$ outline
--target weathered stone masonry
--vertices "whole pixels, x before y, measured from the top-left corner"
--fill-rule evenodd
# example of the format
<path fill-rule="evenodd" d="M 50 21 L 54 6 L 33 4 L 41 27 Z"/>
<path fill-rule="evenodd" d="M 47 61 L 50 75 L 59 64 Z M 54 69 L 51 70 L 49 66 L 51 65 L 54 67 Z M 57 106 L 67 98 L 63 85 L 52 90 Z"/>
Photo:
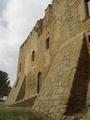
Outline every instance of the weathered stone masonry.
<path fill-rule="evenodd" d="M 78 119 L 83 120 L 90 120 L 90 72 L 90 19 L 89 14 L 90 16 L 90 7 L 89 9 L 90 0 L 53 0 L 52 5 L 51 3 L 45 11 L 45 17 L 37 22 L 35 26 L 25 42 L 23 44 L 20 49 L 20 53 L 19 58 L 17 76 L 17 80 L 13 87 L 9 96 L 5 104 L 11 105 L 26 106 L 31 106 L 34 110 L 39 111 L 46 113 L 51 116 L 56 120 L 64 119 L 69 120 L 74 120 L 74 116 L 83 114 L 82 117 L 78 116 Z"/>

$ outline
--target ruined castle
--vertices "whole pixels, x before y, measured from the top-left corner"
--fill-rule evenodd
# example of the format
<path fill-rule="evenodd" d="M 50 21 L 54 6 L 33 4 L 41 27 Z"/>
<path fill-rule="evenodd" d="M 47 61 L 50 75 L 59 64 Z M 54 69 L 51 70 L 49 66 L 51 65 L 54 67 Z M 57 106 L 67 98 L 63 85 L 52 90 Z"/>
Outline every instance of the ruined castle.
<path fill-rule="evenodd" d="M 45 17 L 37 22 L 35 26 L 25 42 L 21 45 L 20 50 L 18 66 L 17 75 L 17 79 L 14 85 L 6 102 L 7 105 L 20 106 L 25 106 L 32 107 L 36 111 L 38 111 L 46 113 L 54 118 L 54 120 L 90 120 L 90 0 L 53 0 L 52 4 L 48 5 L 47 9 L 45 11 Z M 83 114 L 83 118 L 74 118 L 74 115 L 79 115 Z M 65 118 L 62 116 L 68 116 Z"/>

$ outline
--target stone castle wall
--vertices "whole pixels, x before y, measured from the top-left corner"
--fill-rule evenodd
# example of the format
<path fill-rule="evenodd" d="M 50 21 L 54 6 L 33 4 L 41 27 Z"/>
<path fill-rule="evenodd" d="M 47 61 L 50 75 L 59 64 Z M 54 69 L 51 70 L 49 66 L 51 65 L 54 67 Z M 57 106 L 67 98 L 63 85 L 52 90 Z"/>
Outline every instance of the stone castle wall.
<path fill-rule="evenodd" d="M 88 77 L 89 71 L 88 67 L 89 65 L 89 48 L 88 35 L 90 35 L 90 20 L 88 16 L 87 16 L 85 0 L 53 0 L 52 5 L 50 4 L 46 10 L 45 11 L 45 17 L 37 22 L 35 26 L 25 42 L 23 44 L 20 49 L 20 53 L 19 58 L 17 76 L 17 80 L 6 102 L 6 104 L 14 104 L 23 100 L 24 101 L 34 97 L 34 95 L 36 99 L 34 104 L 33 107 L 34 110 L 44 112 L 50 114 L 48 115 L 52 115 L 55 120 L 59 119 L 64 115 L 68 116 L 73 115 L 77 113 L 82 113 L 83 110 L 90 104 L 89 89 L 90 89 L 89 84 L 89 75 Z M 38 82 L 37 84 L 38 76 L 39 75 L 41 75 L 41 87 L 39 93 L 37 92 Z M 49 41 L 49 45 L 47 49 L 47 40 Z M 34 54 L 34 59 L 33 56 L 33 52 Z"/>

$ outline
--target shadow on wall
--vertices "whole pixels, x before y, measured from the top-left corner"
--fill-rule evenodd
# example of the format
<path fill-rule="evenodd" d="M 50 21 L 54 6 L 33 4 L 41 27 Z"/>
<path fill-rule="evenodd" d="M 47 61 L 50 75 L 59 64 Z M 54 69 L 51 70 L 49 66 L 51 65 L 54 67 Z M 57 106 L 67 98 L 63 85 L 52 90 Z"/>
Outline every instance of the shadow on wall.
<path fill-rule="evenodd" d="M 25 77 L 21 87 L 18 95 L 16 99 L 16 101 L 19 101 L 23 99 L 25 95 L 26 83 L 26 75 Z"/>
<path fill-rule="evenodd" d="M 84 38 L 83 41 L 83 43 L 79 59 L 76 71 L 73 82 L 71 90 L 69 99 L 68 100 L 67 106 L 64 114 L 68 116 L 68 115 L 72 115 L 76 113 L 82 112 L 86 105 L 86 100 L 88 88 L 88 82 L 89 84 L 88 77 L 88 51 L 86 38 Z"/>

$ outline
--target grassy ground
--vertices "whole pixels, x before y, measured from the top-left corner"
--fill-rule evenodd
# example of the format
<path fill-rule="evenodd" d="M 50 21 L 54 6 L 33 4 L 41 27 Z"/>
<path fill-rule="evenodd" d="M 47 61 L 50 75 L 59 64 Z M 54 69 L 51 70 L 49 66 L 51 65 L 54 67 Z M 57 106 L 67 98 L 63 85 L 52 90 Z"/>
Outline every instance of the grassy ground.
<path fill-rule="evenodd" d="M 1 105 L 0 110 L 0 120 L 49 120 L 45 115 L 40 113 L 36 112 L 33 111 L 28 108 L 12 108 L 2 107 Z"/>

